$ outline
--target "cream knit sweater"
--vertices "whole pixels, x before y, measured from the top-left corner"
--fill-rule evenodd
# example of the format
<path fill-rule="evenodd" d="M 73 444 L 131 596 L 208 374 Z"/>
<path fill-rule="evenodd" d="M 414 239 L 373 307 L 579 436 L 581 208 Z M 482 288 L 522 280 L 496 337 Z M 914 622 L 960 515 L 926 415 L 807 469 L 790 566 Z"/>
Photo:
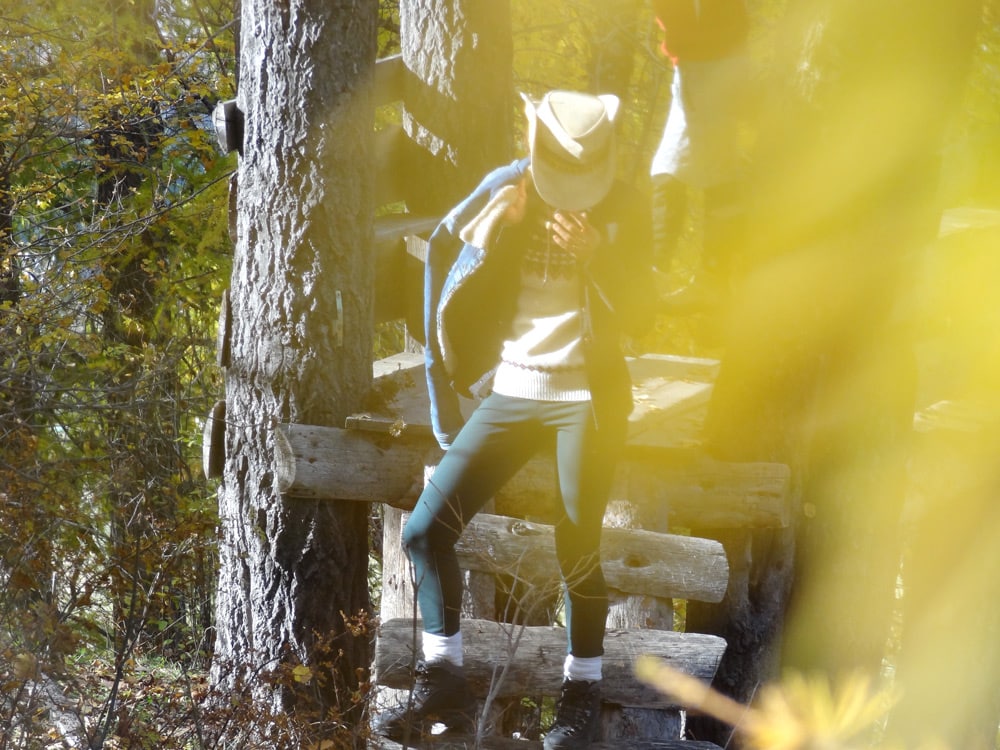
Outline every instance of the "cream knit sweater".
<path fill-rule="evenodd" d="M 543 401 L 575 401 L 590 400 L 590 394 L 584 364 L 582 332 L 581 287 L 578 264 L 574 256 L 549 241 L 549 233 L 540 219 L 530 232 L 529 246 L 524 255 L 520 271 L 521 284 L 511 336 L 503 345 L 502 356 L 493 384 L 494 392 L 509 396 Z"/>

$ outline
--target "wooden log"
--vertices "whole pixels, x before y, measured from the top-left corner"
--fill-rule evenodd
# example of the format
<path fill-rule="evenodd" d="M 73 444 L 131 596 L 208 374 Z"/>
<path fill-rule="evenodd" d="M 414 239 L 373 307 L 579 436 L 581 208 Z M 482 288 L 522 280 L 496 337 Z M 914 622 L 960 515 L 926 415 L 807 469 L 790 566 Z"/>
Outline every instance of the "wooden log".
<path fill-rule="evenodd" d="M 622 593 L 713 602 L 719 602 L 725 594 L 728 580 L 728 563 L 722 545 L 717 541 L 635 529 L 605 528 L 602 534 L 602 565 L 608 586 Z M 473 518 L 461 535 L 455 548 L 462 569 L 507 574 L 538 587 L 559 587 L 559 571 L 554 548 L 554 527 L 503 516 L 480 513 Z"/>
<path fill-rule="evenodd" d="M 409 439 L 404 425 L 396 437 L 390 432 L 379 434 L 365 431 L 293 424 L 286 427 L 287 435 L 296 459 L 295 475 L 287 494 L 292 497 L 319 498 L 387 503 L 395 507 L 411 509 L 423 486 L 423 470 L 425 465 L 436 464 L 442 452 L 433 440 L 423 438 Z"/>
<path fill-rule="evenodd" d="M 436 464 L 442 453 L 423 425 L 411 427 L 402 421 L 395 428 L 377 432 L 294 424 L 284 427 L 295 458 L 295 472 L 287 495 L 294 497 L 335 499 L 385 503 L 411 510 L 422 488 L 423 469 L 427 465 Z M 613 496 L 627 496 L 627 487 L 638 482 L 656 489 L 655 495 L 670 499 L 666 510 L 674 527 L 773 528 L 788 525 L 786 495 L 789 484 L 789 470 L 782 464 L 717 462 L 696 455 L 678 456 L 676 451 L 652 449 L 630 450 L 619 466 Z M 504 515 L 552 520 L 554 509 L 555 470 L 551 457 L 541 456 L 530 461 L 496 496 L 497 511 Z M 628 498 L 640 504 L 643 498 Z"/>
<path fill-rule="evenodd" d="M 565 628 L 538 626 L 527 627 L 467 618 L 462 624 L 465 671 L 471 693 L 481 698 L 496 686 L 496 695 L 509 696 L 534 695 L 557 696 L 561 685 L 566 646 Z M 635 657 L 645 654 L 658 656 L 675 668 L 706 682 L 712 680 L 725 648 L 725 641 L 717 636 L 650 630 L 609 630 L 606 635 L 603 662 L 603 698 L 606 703 L 647 708 L 676 708 L 670 699 L 637 680 L 633 672 Z M 375 683 L 395 688 L 407 688 L 412 684 L 411 665 L 420 648 L 421 624 L 419 620 L 395 619 L 379 626 L 374 663 Z"/>
<path fill-rule="evenodd" d="M 713 460 L 693 451 L 628 446 L 618 466 L 611 496 L 626 499 L 639 505 L 653 498 L 665 498 L 668 504 L 659 511 L 667 514 L 671 527 L 738 528 L 783 528 L 790 522 L 787 496 L 790 484 L 790 473 L 787 466 L 775 463 L 749 462 L 732 463 Z M 540 457 L 529 462 L 497 495 L 497 509 L 507 515 L 535 517 L 541 520 L 552 520 L 554 511 L 556 476 L 552 458 Z M 645 497 L 631 496 L 628 488 L 637 485 L 646 487 L 653 492 Z"/>

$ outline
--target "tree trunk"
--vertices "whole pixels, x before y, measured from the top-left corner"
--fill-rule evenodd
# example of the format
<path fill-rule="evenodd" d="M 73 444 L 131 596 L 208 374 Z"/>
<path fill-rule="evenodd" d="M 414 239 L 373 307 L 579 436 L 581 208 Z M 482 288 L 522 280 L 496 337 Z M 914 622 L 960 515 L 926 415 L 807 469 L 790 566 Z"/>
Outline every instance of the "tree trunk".
<path fill-rule="evenodd" d="M 401 181 L 408 211 L 441 216 L 490 170 L 508 160 L 511 152 L 512 46 L 509 0 L 488 3 L 459 0 L 400 0 L 400 44 L 405 67 L 403 128 L 410 141 L 404 160 L 393 167 L 406 173 Z M 392 612 L 413 616 L 414 601 L 408 563 L 399 549 L 400 513 L 387 508 L 383 545 L 383 617 Z M 493 615 L 493 580 L 488 574 L 467 573 L 463 614 L 484 617 Z M 387 702 L 397 699 L 387 692 L 384 697 Z"/>
<path fill-rule="evenodd" d="M 0 257 L 0 373 L 0 405 L 0 488 L 0 513 L 4 517 L 3 529 L 0 533 L 0 579 L 5 585 L 4 607 L 0 607 L 0 618 L 13 613 L 22 623 L 24 632 L 46 632 L 42 627 L 27 627 L 27 621 L 46 609 L 36 606 L 39 599 L 52 597 L 51 582 L 54 567 L 51 544 L 47 534 L 46 506 L 34 497 L 39 490 L 35 477 L 40 461 L 37 455 L 39 444 L 33 422 L 37 419 L 37 384 L 31 374 L 35 369 L 21 362 L 29 336 L 38 334 L 23 323 L 19 310 L 23 297 L 21 257 L 12 241 L 13 213 L 10 172 L 5 169 L 0 172 L 0 247 L 4 248 Z M 10 148 L 0 143 L 0 164 L 10 158 Z M 42 652 L 42 643 L 32 643 L 31 647 Z M 6 76 L 0 74 L 0 82 L 6 83 Z"/>
<path fill-rule="evenodd" d="M 460 0 L 401 0 L 400 7 L 402 53 L 407 72 L 404 96 L 406 132 L 416 146 L 420 168 L 402 182 L 414 193 L 406 198 L 409 210 L 444 212 L 487 172 L 510 158 L 510 112 L 512 92 L 512 46 L 508 0 L 492 3 L 464 2 Z M 383 544 L 390 552 L 384 560 L 382 615 L 389 613 L 412 613 L 412 591 L 406 571 L 406 561 L 393 552 L 398 546 L 399 514 L 388 513 Z M 429 462 L 421 455 L 416 464 L 422 467 Z M 414 170 L 414 163 L 400 166 Z"/>
<path fill-rule="evenodd" d="M 230 365 L 226 373 L 227 428 L 225 465 L 220 497 L 222 532 L 214 683 L 225 689 L 249 685 L 256 704 L 296 715 L 299 735 L 284 738 L 289 747 L 331 736 L 335 725 L 359 727 L 361 706 L 351 702 L 369 663 L 369 634 L 346 627 L 345 620 L 368 616 L 368 508 L 366 504 L 293 500 L 283 497 L 275 469 L 283 444 L 276 430 L 278 422 L 303 421 L 320 425 L 343 425 L 347 415 L 358 410 L 371 384 L 373 176 L 369 160 L 373 128 L 372 81 L 374 67 L 377 4 L 356 0 L 313 0 L 291 5 L 253 0 L 243 3 L 239 105 L 245 113 L 246 133 L 239 174 L 238 233 L 231 288 Z"/>
<path fill-rule="evenodd" d="M 957 109 L 971 57 L 981 2 L 922 2 L 917 13 L 912 3 L 895 0 L 881 4 L 828 2 L 824 35 L 813 55 L 814 64 L 828 75 L 813 88 L 803 87 L 813 105 L 805 123 L 818 138 L 813 153 L 813 187 L 822 187 L 822 199 L 807 216 L 813 242 L 799 245 L 796 256 L 808 259 L 814 272 L 804 284 L 821 306 L 812 328 L 804 330 L 814 348 L 813 397 L 805 433 L 808 447 L 795 586 L 785 654 L 785 666 L 832 671 L 857 667 L 877 675 L 884 654 L 894 605 L 900 550 L 900 526 L 916 388 L 916 368 L 910 322 L 899 318 L 899 304 L 912 285 L 919 251 L 937 235 L 941 212 L 937 194 L 944 129 Z M 890 38 L 875 29 L 895 28 Z"/>
<path fill-rule="evenodd" d="M 858 667 L 876 676 L 884 655 L 894 603 L 907 444 L 915 391 L 915 364 L 908 330 L 895 316 L 919 250 L 936 232 L 939 216 L 934 202 L 943 125 L 955 105 L 969 53 L 976 3 L 936 0 L 916 6 L 897 0 L 873 4 L 864 0 L 805 0 L 791 5 L 779 28 L 771 84 L 761 88 L 755 170 L 747 190 L 752 210 L 726 337 L 726 352 L 707 423 L 709 443 L 718 458 L 788 462 L 801 493 L 795 540 L 785 539 L 760 558 L 761 534 L 731 542 L 729 555 L 747 555 L 747 575 L 717 611 L 711 632 L 749 637 L 730 643 L 717 683 L 734 697 L 745 701 L 759 683 L 774 675 L 775 662 L 759 657 L 772 652 L 783 629 L 783 667 L 834 673 Z M 729 731 L 702 727 L 699 737 L 725 744 Z"/>
<path fill-rule="evenodd" d="M 406 202 L 410 211 L 433 214 L 445 211 L 473 187 L 486 172 L 508 160 L 511 152 L 512 59 L 513 55 L 509 0 L 476 3 L 465 0 L 400 0 L 401 52 L 407 71 L 403 122 L 405 131 L 417 146 L 407 167 L 411 174 Z"/>

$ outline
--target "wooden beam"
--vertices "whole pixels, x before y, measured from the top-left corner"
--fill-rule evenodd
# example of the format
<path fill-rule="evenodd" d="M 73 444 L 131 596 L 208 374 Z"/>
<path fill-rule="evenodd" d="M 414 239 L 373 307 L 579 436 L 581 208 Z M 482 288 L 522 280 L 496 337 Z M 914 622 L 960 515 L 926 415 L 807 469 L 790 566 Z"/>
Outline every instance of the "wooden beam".
<path fill-rule="evenodd" d="M 786 497 L 790 473 L 785 465 L 764 463 L 730 463 L 708 460 L 695 453 L 638 449 L 627 454 L 619 466 L 613 496 L 639 503 L 652 502 L 660 503 L 676 527 L 769 528 L 785 526 L 788 522 Z M 296 497 L 381 502 L 404 509 L 412 509 L 423 487 L 424 467 L 439 462 L 442 452 L 423 426 L 410 426 L 393 419 L 392 424 L 400 424 L 397 437 L 390 428 L 380 432 L 294 424 L 284 426 L 295 458 L 295 472 L 287 494 Z M 555 472 L 552 457 L 540 456 L 529 462 L 496 497 L 496 510 L 503 515 L 551 521 L 555 516 Z M 629 484 L 640 482 L 655 489 L 654 497 L 629 497 Z"/>
<path fill-rule="evenodd" d="M 722 543 L 712 540 L 633 529 L 605 528 L 602 535 L 602 565 L 608 586 L 622 593 L 713 602 L 721 601 L 727 588 L 729 569 Z M 559 590 L 559 572 L 554 549 L 554 527 L 503 516 L 480 513 L 465 528 L 455 548 L 462 569 L 508 575 L 532 584 L 532 591 Z"/>
<path fill-rule="evenodd" d="M 566 649 L 565 628 L 538 626 L 526 627 L 483 620 L 466 619 L 462 623 L 463 659 L 470 690 L 474 695 L 484 696 L 495 686 L 497 696 L 557 696 L 559 691 Z M 633 668 L 636 656 L 648 654 L 661 658 L 674 668 L 710 684 L 725 650 L 725 640 L 713 635 L 651 630 L 609 630 L 606 635 L 603 662 L 603 696 L 605 701 L 623 706 L 646 708 L 673 708 L 674 703 L 634 677 Z M 409 619 L 394 619 L 379 626 L 375 652 L 374 677 L 376 683 L 390 688 L 405 689 L 411 685 L 410 668 L 415 654 L 420 654 L 421 622 Z"/>

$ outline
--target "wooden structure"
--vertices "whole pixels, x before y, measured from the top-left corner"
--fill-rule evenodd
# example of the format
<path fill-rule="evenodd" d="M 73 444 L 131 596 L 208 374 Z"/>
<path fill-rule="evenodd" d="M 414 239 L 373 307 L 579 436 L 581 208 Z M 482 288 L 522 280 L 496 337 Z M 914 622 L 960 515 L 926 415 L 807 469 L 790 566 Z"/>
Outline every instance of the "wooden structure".
<path fill-rule="evenodd" d="M 720 637 L 672 631 L 673 600 L 719 601 L 726 591 L 728 564 L 720 542 L 649 530 L 649 526 L 684 528 L 705 517 L 721 528 L 776 527 L 787 523 L 788 468 L 771 464 L 724 464 L 703 458 L 696 438 L 715 372 L 714 362 L 669 356 L 650 356 L 631 361 L 637 408 L 632 416 L 627 453 L 619 468 L 603 540 L 603 565 L 613 599 L 605 660 L 606 743 L 637 748 L 653 713 L 656 738 L 672 741 L 655 747 L 707 748 L 713 745 L 681 742 L 680 714 L 660 695 L 636 682 L 631 669 L 638 654 L 655 654 L 688 673 L 710 682 L 726 646 Z M 421 355 L 402 354 L 375 364 L 376 383 L 387 396 L 378 412 L 355 417 L 342 430 L 289 425 L 286 431 L 291 458 L 285 480 L 290 495 L 385 502 L 382 621 L 375 657 L 374 679 L 386 687 L 401 689 L 410 685 L 410 668 L 419 650 L 419 626 L 414 624 L 410 576 L 399 545 L 400 528 L 423 483 L 424 465 L 433 465 L 441 455 L 426 424 L 427 406 Z M 494 707 L 511 698 L 553 698 L 558 692 L 565 646 L 565 632 L 551 622 L 527 625 L 492 621 L 503 608 L 492 590 L 482 597 L 482 586 L 502 578 L 505 589 L 519 591 L 512 605 L 522 615 L 556 598 L 558 573 L 551 540 L 555 478 L 552 457 L 541 456 L 529 464 L 494 499 L 494 513 L 478 515 L 462 535 L 458 548 L 461 565 L 471 573 L 467 611 L 480 616 L 464 621 L 465 663 L 473 691 Z M 504 721 L 487 711 L 490 724 Z M 625 517 L 632 528 L 617 528 Z"/>
<path fill-rule="evenodd" d="M 605 657 L 605 742 L 595 747 L 674 750 L 711 750 L 711 743 L 684 741 L 676 707 L 634 679 L 631 667 L 638 654 L 658 655 L 685 672 L 710 682 L 726 646 L 717 636 L 671 631 L 675 600 L 718 602 L 726 591 L 729 564 L 718 541 L 668 533 L 694 527 L 720 530 L 785 527 L 790 523 L 789 470 L 783 465 L 722 463 L 703 456 L 697 438 L 717 367 L 715 362 L 667 356 L 647 356 L 631 361 L 636 401 L 626 454 L 617 476 L 604 534 L 603 561 L 613 600 Z M 405 689 L 410 683 L 410 667 L 420 647 L 406 564 L 399 546 L 399 531 L 422 487 L 426 469 L 441 457 L 426 422 L 428 410 L 421 355 L 402 354 L 375 363 L 375 388 L 379 404 L 371 413 L 353 416 L 343 428 L 285 425 L 275 431 L 275 471 L 287 496 L 384 503 L 385 507 L 382 619 L 374 665 L 374 680 L 389 689 Z M 552 613 L 557 577 L 551 541 L 553 470 L 551 457 L 540 456 L 524 468 L 495 498 L 492 513 L 478 515 L 459 542 L 460 560 L 469 573 L 464 632 L 465 660 L 472 690 L 484 705 L 483 731 L 504 723 L 497 706 L 517 707 L 520 698 L 552 698 L 558 691 L 565 637 L 556 623 L 543 620 Z M 425 239 L 440 217 L 389 211 L 377 219 L 374 237 L 376 260 L 375 322 L 405 320 L 412 332 L 420 330 Z M 407 161 L 407 149 L 413 148 L 400 127 L 388 127 L 377 135 L 378 204 L 399 207 L 404 196 L 392 165 Z M 961 429 L 980 418 L 943 401 L 917 415 L 916 430 L 926 438 L 940 428 Z M 206 424 L 205 467 L 210 477 L 220 472 L 225 404 L 219 403 Z M 392 57 L 377 64 L 376 100 L 383 104 L 403 97 L 401 60 Z M 995 226 L 997 215 L 966 215 L 946 215 L 942 235 L 981 221 Z M 514 740 L 490 736 L 438 744 L 442 747 L 513 747 Z M 220 323 L 219 364 L 228 365 L 228 306 L 223 303 Z M 529 750 L 540 743 L 517 741 L 517 747 Z M 497 602 L 511 604 L 519 611 L 512 613 Z"/>
<path fill-rule="evenodd" d="M 782 527 L 789 522 L 789 470 L 775 464 L 730 464 L 709 460 L 699 451 L 698 436 L 718 362 L 665 355 L 650 355 L 630 361 L 636 400 L 626 452 L 618 471 L 605 524 L 602 560 L 612 599 L 604 665 L 605 747 L 709 750 L 711 743 L 683 741 L 683 715 L 661 695 L 636 681 L 631 668 L 639 654 L 658 655 L 677 668 L 710 683 L 727 644 L 719 637 L 673 630 L 675 600 L 720 601 L 726 592 L 729 568 L 721 543 L 670 532 L 695 526 L 721 529 Z M 566 637 L 557 623 L 558 575 L 552 542 L 554 467 L 551 456 L 538 456 L 494 498 L 492 512 L 478 515 L 464 532 L 459 545 L 460 562 L 469 573 L 463 630 L 470 686 L 484 707 L 479 740 L 456 741 L 441 747 L 505 747 L 503 708 L 516 710 L 525 697 L 541 705 L 558 694 Z M 417 500 L 427 471 L 442 455 L 427 424 L 429 411 L 421 354 L 400 354 L 375 363 L 374 407 L 370 413 L 355 415 L 341 428 L 288 424 L 275 429 L 275 471 L 278 484 L 289 497 L 384 503 L 381 624 L 374 663 L 374 681 L 388 689 L 404 689 L 411 683 L 410 670 L 420 647 L 408 568 L 398 540 L 405 513 Z M 376 272 L 375 322 L 403 320 L 414 330 L 420 329 L 425 238 L 439 218 L 389 212 L 377 219 L 375 231 Z M 378 135 L 378 203 L 399 206 L 402 195 L 391 165 L 410 147 L 401 129 L 389 127 Z M 205 467 L 210 476 L 220 470 L 224 405 L 220 402 L 206 424 Z M 401 97 L 401 62 L 395 58 L 378 63 L 376 101 L 391 101 Z M 220 322 L 219 363 L 226 365 L 228 314 L 224 303 Z M 528 750 L 541 744 L 519 741 L 517 747 Z"/>

